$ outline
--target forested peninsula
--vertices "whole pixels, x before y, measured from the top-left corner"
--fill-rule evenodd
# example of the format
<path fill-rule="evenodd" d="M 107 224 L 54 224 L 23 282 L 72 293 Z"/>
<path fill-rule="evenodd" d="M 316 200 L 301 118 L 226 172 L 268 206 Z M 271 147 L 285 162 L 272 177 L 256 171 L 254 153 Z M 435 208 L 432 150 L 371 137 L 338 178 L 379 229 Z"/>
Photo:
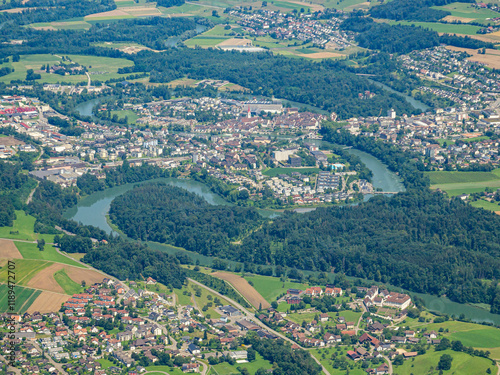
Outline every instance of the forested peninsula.
<path fill-rule="evenodd" d="M 481 280 L 500 280 L 500 217 L 474 208 L 456 198 L 450 199 L 440 192 L 432 192 L 428 187 L 428 182 L 411 155 L 383 142 L 368 142 L 362 137 L 355 137 L 332 126 L 325 126 L 324 137 L 333 142 L 351 145 L 371 153 L 383 161 L 404 180 L 407 191 L 392 197 L 377 197 L 358 205 L 339 208 L 319 208 L 307 214 L 286 212 L 280 217 L 264 223 L 254 210 L 227 206 L 210 206 L 195 195 L 167 185 L 145 185 L 128 192 L 113 201 L 110 218 L 128 235 L 135 239 L 151 240 L 183 247 L 187 250 L 236 261 L 316 271 L 339 272 L 352 276 L 374 280 L 402 287 L 411 291 L 447 296 L 457 302 L 487 303 L 492 305 L 491 312 L 500 312 L 500 292 L 493 281 L 490 287 Z"/>

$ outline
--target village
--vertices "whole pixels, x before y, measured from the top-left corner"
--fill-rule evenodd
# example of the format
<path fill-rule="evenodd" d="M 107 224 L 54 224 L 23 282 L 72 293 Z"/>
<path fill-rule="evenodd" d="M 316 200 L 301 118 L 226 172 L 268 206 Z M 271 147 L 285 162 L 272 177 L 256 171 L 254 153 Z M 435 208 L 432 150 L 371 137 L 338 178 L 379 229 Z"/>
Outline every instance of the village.
<path fill-rule="evenodd" d="M 333 360 L 333 367 L 343 369 L 361 360 L 367 374 L 388 374 L 391 361 L 399 361 L 412 358 L 424 353 L 429 344 L 438 347 L 450 343 L 439 332 L 405 328 L 406 319 L 420 315 L 409 295 L 388 291 L 377 286 L 341 288 L 330 285 L 288 290 L 267 309 L 254 309 L 255 313 L 205 287 L 193 285 L 183 291 L 172 291 L 149 277 L 143 280 L 122 282 L 108 278 L 85 288 L 84 292 L 75 294 L 61 306 L 61 310 L 47 313 L 4 314 L 17 326 L 14 335 L 4 335 L 0 353 L 6 358 L 11 354 L 9 348 L 15 348 L 16 366 L 22 374 L 92 374 L 99 375 L 120 373 L 135 374 L 153 370 L 157 366 L 169 366 L 171 371 L 207 373 L 208 366 L 223 362 L 243 364 L 256 360 L 251 348 L 243 344 L 246 335 L 256 335 L 262 339 L 285 340 L 296 350 L 311 348 L 339 348 L 343 354 Z M 421 317 L 419 321 L 425 322 L 426 318 Z M 200 309 L 200 303 L 207 303 Z"/>

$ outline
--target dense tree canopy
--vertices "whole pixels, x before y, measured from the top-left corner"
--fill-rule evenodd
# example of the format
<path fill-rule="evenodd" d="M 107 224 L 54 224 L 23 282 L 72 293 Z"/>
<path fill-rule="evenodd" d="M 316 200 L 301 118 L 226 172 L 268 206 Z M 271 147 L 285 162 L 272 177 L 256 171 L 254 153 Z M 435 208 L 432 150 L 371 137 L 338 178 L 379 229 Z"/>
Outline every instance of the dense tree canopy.
<path fill-rule="evenodd" d="M 170 244 L 211 256 L 223 255 L 229 251 L 231 241 L 236 240 L 253 228 L 260 222 L 260 217 L 255 209 L 249 208 L 211 205 L 195 194 L 180 188 L 164 184 L 146 184 L 136 188 L 114 199 L 110 208 L 110 218 L 116 224 L 131 238 Z"/>
<path fill-rule="evenodd" d="M 106 244 L 102 244 L 92 249 L 84 256 L 83 261 L 90 264 L 94 267 L 122 280 L 128 279 L 135 280 L 140 280 L 148 277 L 152 277 L 165 285 L 177 288 L 181 287 L 185 279 L 184 272 L 179 266 L 176 258 L 160 251 L 152 250 L 140 244 L 126 241 L 119 241 Z"/>

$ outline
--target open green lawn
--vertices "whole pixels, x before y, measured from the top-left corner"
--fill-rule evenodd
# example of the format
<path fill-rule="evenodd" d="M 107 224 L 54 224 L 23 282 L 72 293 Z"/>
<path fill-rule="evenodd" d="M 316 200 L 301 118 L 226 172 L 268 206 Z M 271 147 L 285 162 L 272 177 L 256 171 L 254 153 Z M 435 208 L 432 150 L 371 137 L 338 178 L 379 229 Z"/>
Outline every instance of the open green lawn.
<path fill-rule="evenodd" d="M 432 367 L 435 369 L 442 354 L 447 354 L 451 355 L 453 359 L 451 369 L 442 373 L 445 375 L 481 375 L 486 374 L 486 370 L 489 368 L 492 374 L 496 374 L 497 368 L 492 364 L 491 360 L 479 357 L 474 357 L 462 352 L 455 352 L 450 350 L 435 352 L 431 350 L 424 355 L 418 356 L 413 360 L 406 360 L 403 365 L 394 367 L 394 372 L 400 375 L 421 374 L 438 374 L 439 371 L 435 370 L 431 373 L 430 368 Z"/>
<path fill-rule="evenodd" d="M 33 276 L 41 270 L 47 267 L 53 263 L 38 260 L 18 259 L 14 260 L 15 268 L 12 270 L 15 274 L 15 281 L 17 285 L 26 285 Z M 0 269 L 0 283 L 8 283 L 9 277 L 8 263 L 5 261 Z"/>
<path fill-rule="evenodd" d="M 481 199 L 470 203 L 472 206 L 479 208 L 481 208 L 492 211 L 500 211 L 500 206 L 498 203 L 490 202 Z"/>
<path fill-rule="evenodd" d="M 251 275 L 246 275 L 244 278 L 248 281 L 253 283 L 254 288 L 270 303 L 276 300 L 277 297 L 281 294 L 286 293 L 287 289 L 291 288 L 304 290 L 309 286 L 306 284 L 297 283 L 288 281 L 284 283 L 278 278 L 269 276 Z"/>
<path fill-rule="evenodd" d="M 54 274 L 54 278 L 57 282 L 64 290 L 66 294 L 71 295 L 75 294 L 80 293 L 84 290 L 83 289 L 79 284 L 75 282 L 69 277 L 64 269 L 60 269 L 62 270 L 58 271 Z"/>
<path fill-rule="evenodd" d="M 254 374 L 259 368 L 270 369 L 272 368 L 272 364 L 268 361 L 263 358 L 260 354 L 256 353 L 256 357 L 255 361 L 246 363 L 242 363 L 233 365 L 232 366 L 226 362 L 222 363 L 212 366 L 212 370 L 209 374 L 228 375 L 233 375 L 231 374 L 238 375 L 242 373 L 236 367 L 246 368 L 250 374 Z"/>
<path fill-rule="evenodd" d="M 475 9 L 469 4 L 457 2 L 442 6 L 436 6 L 432 8 L 444 10 L 450 12 L 452 17 L 459 17 L 473 19 L 479 22 L 483 21 L 487 21 L 488 18 L 494 18 L 498 17 L 498 13 L 488 9 Z"/>
<path fill-rule="evenodd" d="M 274 177 L 279 175 L 280 174 L 285 174 L 289 175 L 293 173 L 294 172 L 298 172 L 302 174 L 317 173 L 319 172 L 319 168 L 311 167 L 307 167 L 303 168 L 270 168 L 263 171 L 262 173 L 270 177 Z"/>
<path fill-rule="evenodd" d="M 36 55 L 22 55 L 19 62 L 11 62 L 0 64 L 0 67 L 8 66 L 14 68 L 14 72 L 0 78 L 0 82 L 8 83 L 12 80 L 25 80 L 27 69 L 33 69 L 36 73 L 40 73 L 42 78 L 36 82 L 48 83 L 65 82 L 72 83 L 87 82 L 87 75 L 75 75 L 63 76 L 56 74 L 50 74 L 40 70 L 41 66 L 47 64 L 53 65 L 62 61 L 62 57 L 58 55 L 42 54 Z M 104 81 L 125 76 L 117 73 L 118 69 L 123 67 L 134 66 L 132 61 L 120 58 L 114 58 L 80 55 L 68 55 L 73 61 L 87 67 L 92 80 Z"/>
<path fill-rule="evenodd" d="M 99 362 L 104 370 L 112 366 L 115 366 L 112 362 L 106 359 L 102 358 L 103 359 L 98 359 L 97 362 Z"/>
<path fill-rule="evenodd" d="M 138 116 L 134 111 L 130 110 L 126 110 L 114 111 L 114 109 L 111 113 L 112 117 L 115 113 L 117 115 L 119 119 L 121 119 L 127 117 L 128 119 L 128 123 L 131 124 L 135 123 L 138 118 Z"/>
<path fill-rule="evenodd" d="M 16 239 L 32 241 L 43 238 L 47 242 L 53 242 L 54 235 L 50 235 L 34 233 L 34 224 L 36 219 L 32 215 L 27 215 L 24 211 L 20 210 L 15 210 L 16 217 L 12 227 L 0 227 L 0 238 Z"/>
<path fill-rule="evenodd" d="M 500 347 L 500 329 L 494 328 L 489 329 L 479 329 L 466 331 L 456 332 L 451 334 L 451 339 L 459 340 L 466 346 L 472 346 L 476 348 L 481 348 Z"/>
<path fill-rule="evenodd" d="M 11 290 L 6 284 L 0 284 L 0 313 L 8 312 L 17 313 L 24 313 L 39 295 L 40 295 L 41 291 L 37 291 L 32 289 L 16 286 Z M 9 299 L 16 301 L 11 310 L 9 303 Z M 10 296 L 15 296 L 14 299 L 8 297 Z M 14 291 L 14 293 L 9 293 L 10 290 Z"/>
<path fill-rule="evenodd" d="M 448 24 L 428 22 L 422 22 L 400 21 L 391 21 L 393 20 L 387 22 L 392 25 L 394 24 L 409 25 L 421 26 L 423 28 L 429 29 L 435 31 L 439 33 L 451 33 L 471 35 L 476 35 L 477 31 L 481 29 L 481 27 L 472 25 L 462 24 Z"/>
<path fill-rule="evenodd" d="M 14 243 L 22 255 L 24 259 L 31 259 L 51 261 L 70 265 L 75 266 L 81 268 L 85 268 L 83 265 L 57 252 L 53 245 L 46 244 L 43 251 L 39 250 L 36 244 L 32 243 L 16 242 Z"/>

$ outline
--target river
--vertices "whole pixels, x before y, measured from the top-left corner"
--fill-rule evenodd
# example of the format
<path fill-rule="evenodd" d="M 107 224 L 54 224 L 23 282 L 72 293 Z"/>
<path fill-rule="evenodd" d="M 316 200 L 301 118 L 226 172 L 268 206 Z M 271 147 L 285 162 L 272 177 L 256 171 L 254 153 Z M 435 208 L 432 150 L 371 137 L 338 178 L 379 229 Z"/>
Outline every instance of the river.
<path fill-rule="evenodd" d="M 213 193 L 206 185 L 193 180 L 169 178 L 163 178 L 137 183 L 133 183 L 107 189 L 93 194 L 80 200 L 76 206 L 64 213 L 65 218 L 72 219 L 85 225 L 92 225 L 100 228 L 109 233 L 115 233 L 106 221 L 106 217 L 112 200 L 116 197 L 132 189 L 134 185 L 158 181 L 165 182 L 185 189 L 202 197 L 212 204 L 226 205 L 230 204 L 221 197 Z M 465 304 L 460 304 L 443 297 L 438 297 L 426 294 L 415 294 L 423 299 L 426 307 L 433 311 L 445 314 L 459 316 L 463 314 L 474 322 L 486 322 L 500 325 L 500 315 L 492 314 L 481 308 Z M 359 150 L 350 149 L 349 152 L 358 156 L 373 173 L 373 181 L 374 187 L 383 189 L 385 191 L 404 191 L 404 187 L 398 177 L 392 172 L 380 161 L 371 155 Z M 148 242 L 149 247 L 166 252 L 173 255 L 179 251 L 186 254 L 194 261 L 198 261 L 203 265 L 211 265 L 212 258 L 164 244 Z M 263 216 L 277 215 L 272 210 L 258 210 Z M 230 265 L 236 262 L 228 261 Z M 303 272 L 310 275 L 310 272 Z"/>
<path fill-rule="evenodd" d="M 422 112 L 426 112 L 431 108 L 428 106 L 424 103 L 412 97 L 400 92 L 393 89 L 388 86 L 377 81 L 372 80 L 370 79 L 366 79 L 369 81 L 373 84 L 387 91 L 395 94 L 402 97 L 415 108 L 421 110 Z"/>

